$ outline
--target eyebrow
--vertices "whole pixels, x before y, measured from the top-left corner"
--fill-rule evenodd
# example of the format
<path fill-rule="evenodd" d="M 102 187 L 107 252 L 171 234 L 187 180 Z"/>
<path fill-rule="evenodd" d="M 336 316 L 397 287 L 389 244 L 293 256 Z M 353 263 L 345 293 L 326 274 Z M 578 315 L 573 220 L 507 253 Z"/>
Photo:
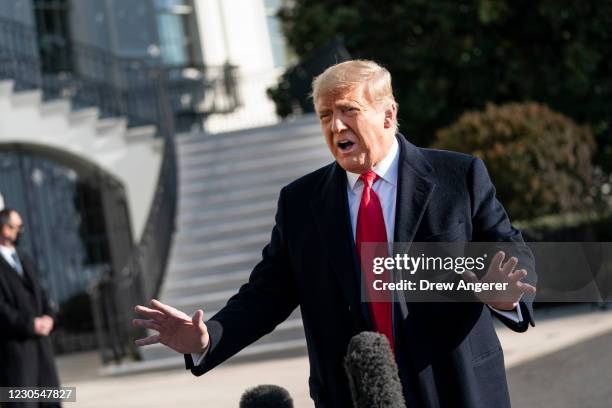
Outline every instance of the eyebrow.
<path fill-rule="evenodd" d="M 364 105 L 355 100 L 347 100 L 343 101 L 335 102 L 334 107 L 346 108 L 347 107 L 356 107 L 363 108 Z M 325 107 L 325 108 L 317 112 L 320 114 L 320 113 L 329 112 L 333 110 L 334 109 L 330 108 Z"/>

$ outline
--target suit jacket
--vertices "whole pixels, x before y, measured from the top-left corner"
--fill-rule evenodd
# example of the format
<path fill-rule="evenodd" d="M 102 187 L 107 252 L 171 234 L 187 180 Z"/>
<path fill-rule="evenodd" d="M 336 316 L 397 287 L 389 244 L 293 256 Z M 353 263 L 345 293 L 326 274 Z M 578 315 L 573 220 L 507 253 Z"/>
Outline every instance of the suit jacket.
<path fill-rule="evenodd" d="M 249 280 L 207 324 L 210 336 L 210 347 L 204 362 L 196 367 L 186 358 L 187 367 L 196 375 L 202 375 L 275 328 L 299 305 L 303 320 L 310 364 L 310 393 L 317 407 L 349 407 L 351 403 L 343 362 L 349 340 L 357 333 L 373 328 L 360 300 L 360 274 L 349 215 L 346 172 L 338 165 L 333 163 L 295 181 L 282 189 L 270 242 L 263 250 L 262 259 L 254 268 Z M 395 303 L 396 356 L 408 407 L 505 407 L 510 405 L 501 346 L 494 330 L 490 309 L 481 303 L 412 303 L 408 301 Z M 495 191 L 482 161 L 472 156 L 445 151 L 417 148 L 398 135 L 400 151 L 394 242 L 438 241 L 511 241 L 522 243 L 521 234 L 511 226 L 505 211 L 495 197 Z M 520 324 L 501 318 L 512 330 L 525 331 L 529 322 L 533 325 L 532 295 L 521 301 L 524 322 Z M 531 253 L 526 249 L 518 258 L 531 273 L 528 281 L 535 283 Z"/>
<path fill-rule="evenodd" d="M 58 386 L 59 382 L 49 337 L 40 337 L 34 333 L 33 318 L 45 314 L 53 316 L 53 311 L 44 292 L 39 283 L 34 265 L 29 258 L 22 253 L 18 253 L 24 272 L 23 279 L 0 255 L 0 386 L 4 387 L 13 386 Z M 29 405 L 20 404 L 25 407 Z"/>

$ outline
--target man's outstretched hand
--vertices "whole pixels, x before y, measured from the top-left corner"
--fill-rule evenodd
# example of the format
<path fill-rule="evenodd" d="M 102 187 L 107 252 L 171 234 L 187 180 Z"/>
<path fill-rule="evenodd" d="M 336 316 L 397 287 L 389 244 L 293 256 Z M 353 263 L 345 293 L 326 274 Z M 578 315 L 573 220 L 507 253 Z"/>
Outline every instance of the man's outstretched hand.
<path fill-rule="evenodd" d="M 160 343 L 182 354 L 201 353 L 205 351 L 208 346 L 209 341 L 209 337 L 206 325 L 203 321 L 203 310 L 197 310 L 192 317 L 177 309 L 153 299 L 150 303 L 151 308 L 139 305 L 135 306 L 135 311 L 148 319 L 133 319 L 133 325 L 137 327 L 155 330 L 159 333 L 135 341 L 136 346 L 145 346 Z"/>
<path fill-rule="evenodd" d="M 504 252 L 498 251 L 492 259 L 486 274 L 480 280 L 473 272 L 468 271 L 463 274 L 463 278 L 467 281 L 473 283 L 483 282 L 484 283 L 507 283 L 506 290 L 502 291 L 485 291 L 475 294 L 482 302 L 494 308 L 501 310 L 511 310 L 515 308 L 523 295 L 528 294 L 532 294 L 536 292 L 536 288 L 530 284 L 520 281 L 529 274 L 525 269 L 514 270 L 519 260 L 515 257 L 511 257 L 507 262 L 503 263 L 505 256 Z"/>

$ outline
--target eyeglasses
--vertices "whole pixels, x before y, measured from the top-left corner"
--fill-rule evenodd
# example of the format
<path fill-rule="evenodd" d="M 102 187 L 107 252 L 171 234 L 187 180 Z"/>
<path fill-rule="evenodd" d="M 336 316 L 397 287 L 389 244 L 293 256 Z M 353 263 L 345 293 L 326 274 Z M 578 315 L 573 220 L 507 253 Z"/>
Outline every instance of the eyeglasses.
<path fill-rule="evenodd" d="M 22 232 L 24 231 L 24 227 L 23 225 L 19 225 L 5 224 L 6 226 L 12 230 L 17 230 L 18 232 Z"/>

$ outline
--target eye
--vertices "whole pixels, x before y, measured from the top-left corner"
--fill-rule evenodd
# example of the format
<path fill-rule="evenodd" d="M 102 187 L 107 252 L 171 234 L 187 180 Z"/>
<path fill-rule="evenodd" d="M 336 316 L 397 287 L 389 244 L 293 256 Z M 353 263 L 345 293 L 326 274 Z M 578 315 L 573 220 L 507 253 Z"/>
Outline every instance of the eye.
<path fill-rule="evenodd" d="M 319 115 L 319 119 L 322 121 L 329 119 L 330 115 L 329 113 L 323 113 Z"/>

